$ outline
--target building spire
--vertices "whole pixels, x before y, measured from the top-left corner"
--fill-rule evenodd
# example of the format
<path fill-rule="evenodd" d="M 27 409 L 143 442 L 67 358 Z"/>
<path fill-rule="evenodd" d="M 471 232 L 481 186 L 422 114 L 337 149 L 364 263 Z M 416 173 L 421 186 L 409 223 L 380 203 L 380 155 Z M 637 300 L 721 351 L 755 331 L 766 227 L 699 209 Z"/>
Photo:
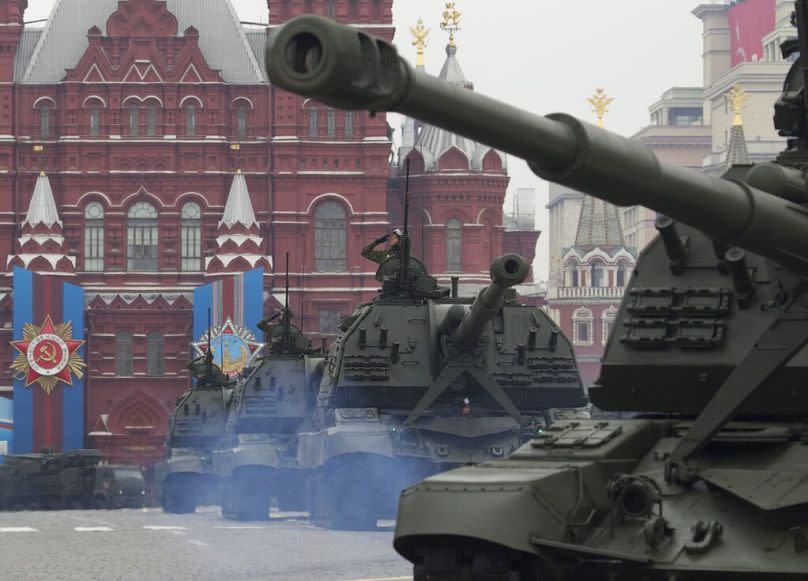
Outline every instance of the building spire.
<path fill-rule="evenodd" d="M 231 228 L 237 224 L 241 224 L 249 228 L 250 227 L 257 224 L 245 178 L 240 169 L 235 174 L 226 204 L 223 217 L 219 224 Z"/>
<path fill-rule="evenodd" d="M 600 88 L 597 88 L 593 96 L 588 98 L 588 102 L 593 106 L 593 111 L 597 117 L 597 126 L 601 128 L 603 127 L 603 118 L 608 111 L 608 106 L 612 103 L 614 99 L 607 96 L 604 89 Z"/>
<path fill-rule="evenodd" d="M 440 25 L 441 29 L 449 33 L 449 47 L 455 47 L 455 41 L 454 34 L 461 30 L 459 21 L 460 21 L 461 14 L 455 7 L 455 2 L 446 2 L 445 6 L 446 8 L 443 13 L 443 19 Z"/>
<path fill-rule="evenodd" d="M 424 26 L 423 19 L 419 17 L 416 27 L 410 27 L 411 35 L 412 33 L 414 39 L 411 44 L 416 47 L 417 55 L 417 59 L 416 66 L 423 69 L 425 65 L 424 60 L 424 50 L 428 44 L 428 37 L 432 29 L 426 29 Z"/>
<path fill-rule="evenodd" d="M 56 205 L 49 180 L 44 171 L 41 171 L 36 183 L 26 216 L 23 225 L 27 224 L 33 227 L 42 224 L 49 228 L 56 224 L 62 227 L 62 222 L 59 217 Z"/>

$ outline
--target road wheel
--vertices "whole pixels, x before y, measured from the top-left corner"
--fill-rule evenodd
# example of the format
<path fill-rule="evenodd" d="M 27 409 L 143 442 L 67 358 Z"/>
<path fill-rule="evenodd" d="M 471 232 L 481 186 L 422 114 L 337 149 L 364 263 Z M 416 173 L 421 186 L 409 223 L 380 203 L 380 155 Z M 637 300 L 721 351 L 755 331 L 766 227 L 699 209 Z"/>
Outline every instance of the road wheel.
<path fill-rule="evenodd" d="M 317 525 L 327 528 L 343 530 L 375 530 L 377 521 L 377 503 L 369 485 L 368 472 L 364 470 L 362 462 L 351 460 L 334 459 L 326 467 L 316 470 L 310 505 L 314 507 L 314 515 L 311 520 Z"/>
<path fill-rule="evenodd" d="M 167 478 L 164 482 L 162 492 L 162 507 L 164 512 L 175 514 L 186 514 L 195 512 L 195 494 L 191 486 L 187 485 L 191 483 L 188 478 L 175 477 L 173 478 Z"/>
<path fill-rule="evenodd" d="M 270 507 L 271 496 L 266 482 L 267 478 L 263 470 L 258 469 L 242 468 L 230 479 L 229 494 L 222 499 L 223 505 L 227 504 L 227 517 L 242 521 L 253 521 L 268 520 Z"/>

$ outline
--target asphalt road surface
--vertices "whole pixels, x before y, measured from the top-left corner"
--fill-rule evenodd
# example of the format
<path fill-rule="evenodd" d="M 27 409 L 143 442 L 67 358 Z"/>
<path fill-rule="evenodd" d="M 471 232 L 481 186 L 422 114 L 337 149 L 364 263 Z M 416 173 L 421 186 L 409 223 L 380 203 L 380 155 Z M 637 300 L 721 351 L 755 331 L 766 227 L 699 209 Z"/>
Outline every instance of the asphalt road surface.
<path fill-rule="evenodd" d="M 273 513 L 269 522 L 238 522 L 221 519 L 218 509 L 204 508 L 192 515 L 168 515 L 159 510 L 0 512 L 0 566 L 5 578 L 21 581 L 170 581 L 248 580 L 319 581 L 411 581 L 411 565 L 395 553 L 392 547 L 392 524 L 382 523 L 376 532 L 348 532 L 319 529 L 308 524 L 304 514 Z"/>

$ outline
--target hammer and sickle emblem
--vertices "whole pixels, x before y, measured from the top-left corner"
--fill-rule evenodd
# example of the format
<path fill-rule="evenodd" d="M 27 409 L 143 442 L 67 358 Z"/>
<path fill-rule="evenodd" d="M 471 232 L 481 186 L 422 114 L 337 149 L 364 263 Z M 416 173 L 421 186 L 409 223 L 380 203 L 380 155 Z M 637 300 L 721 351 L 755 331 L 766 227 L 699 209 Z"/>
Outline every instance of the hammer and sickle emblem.
<path fill-rule="evenodd" d="M 38 360 L 39 362 L 56 363 L 56 354 L 54 345 L 47 343 L 45 343 L 40 350 Z"/>

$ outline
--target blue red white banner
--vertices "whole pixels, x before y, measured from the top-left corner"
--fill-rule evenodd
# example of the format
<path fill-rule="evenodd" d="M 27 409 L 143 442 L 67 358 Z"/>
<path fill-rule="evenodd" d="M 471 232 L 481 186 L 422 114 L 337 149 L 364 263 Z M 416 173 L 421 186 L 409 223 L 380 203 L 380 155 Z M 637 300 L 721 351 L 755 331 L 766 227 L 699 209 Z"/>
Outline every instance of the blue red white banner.
<path fill-rule="evenodd" d="M 13 274 L 13 339 L 11 343 L 15 357 L 12 363 L 14 396 L 13 402 L 14 435 L 12 449 L 14 453 L 24 453 L 49 448 L 59 451 L 84 448 L 85 382 L 84 292 L 81 287 L 67 283 L 59 277 L 40 275 L 15 266 Z"/>

